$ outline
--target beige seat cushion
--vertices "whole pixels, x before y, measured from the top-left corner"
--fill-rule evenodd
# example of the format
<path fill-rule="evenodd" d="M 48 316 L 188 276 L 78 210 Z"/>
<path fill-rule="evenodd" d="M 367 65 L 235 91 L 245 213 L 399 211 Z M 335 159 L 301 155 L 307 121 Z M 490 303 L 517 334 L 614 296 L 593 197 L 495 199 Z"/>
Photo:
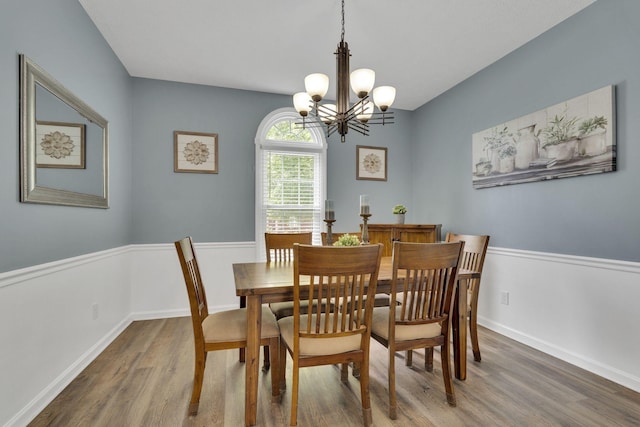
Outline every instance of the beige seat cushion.
<path fill-rule="evenodd" d="M 300 355 L 305 356 L 314 356 L 321 355 L 338 354 L 361 349 L 361 334 L 339 337 L 305 338 L 300 338 Z M 293 340 L 294 318 L 291 316 L 278 320 L 278 324 L 280 329 L 281 337 L 291 349 L 293 346 Z M 306 325 L 308 317 L 307 315 L 300 315 L 301 325 Z M 321 316 L 321 324 L 324 325 L 325 314 Z M 312 319 L 315 319 L 315 314 Z"/>
<path fill-rule="evenodd" d="M 438 336 L 441 334 L 441 328 L 439 323 L 431 323 L 430 324 L 412 325 L 396 325 L 395 340 L 398 341 L 404 341 L 425 338 L 430 338 Z M 380 307 L 373 310 L 372 331 L 371 332 L 388 340 L 389 322 L 389 307 Z M 396 310 L 396 319 L 399 320 L 399 310 Z"/>
<path fill-rule="evenodd" d="M 212 313 L 209 314 L 202 323 L 204 337 L 205 343 L 230 342 L 245 341 L 247 329 L 247 312 L 246 308 L 236 309 Z M 279 336 L 279 329 L 274 315 L 268 307 L 262 306 L 262 317 L 261 338 L 270 338 Z"/>

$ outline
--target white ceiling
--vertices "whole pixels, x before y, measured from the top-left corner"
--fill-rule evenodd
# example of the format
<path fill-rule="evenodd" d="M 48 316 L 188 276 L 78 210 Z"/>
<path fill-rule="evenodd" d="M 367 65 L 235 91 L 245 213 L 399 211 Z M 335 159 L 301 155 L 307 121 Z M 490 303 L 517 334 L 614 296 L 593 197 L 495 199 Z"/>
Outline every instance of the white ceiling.
<path fill-rule="evenodd" d="M 118 57 L 132 76 L 283 94 L 292 94 L 304 89 L 304 76 L 315 71 L 328 74 L 332 83 L 328 97 L 335 98 L 335 50 L 340 38 L 341 0 L 130 0 L 79 0 Z M 415 109 L 589 5 L 594 0 L 345 0 L 345 38 L 351 50 L 351 70 L 370 67 L 376 71 L 376 85 L 392 85 L 398 89 L 394 108 L 410 110 Z"/>

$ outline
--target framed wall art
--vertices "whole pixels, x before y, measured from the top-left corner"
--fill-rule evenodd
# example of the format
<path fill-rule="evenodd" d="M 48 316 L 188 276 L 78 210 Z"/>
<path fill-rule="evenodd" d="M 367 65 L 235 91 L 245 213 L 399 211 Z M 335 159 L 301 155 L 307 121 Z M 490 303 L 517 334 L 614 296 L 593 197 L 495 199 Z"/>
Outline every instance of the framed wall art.
<path fill-rule="evenodd" d="M 66 168 L 85 169 L 85 125 L 81 124 L 57 122 L 36 121 L 36 167 L 41 168 Z"/>
<path fill-rule="evenodd" d="M 356 146 L 356 180 L 370 180 L 387 181 L 387 147 Z"/>
<path fill-rule="evenodd" d="M 180 131 L 174 131 L 174 172 L 199 173 L 203 173 L 218 174 L 218 134 L 212 133 L 207 133 Z"/>
<path fill-rule="evenodd" d="M 616 154 L 614 86 L 610 85 L 591 92 L 473 134 L 472 139 L 472 178 L 473 188 L 481 188 L 609 172 L 616 170 Z"/>

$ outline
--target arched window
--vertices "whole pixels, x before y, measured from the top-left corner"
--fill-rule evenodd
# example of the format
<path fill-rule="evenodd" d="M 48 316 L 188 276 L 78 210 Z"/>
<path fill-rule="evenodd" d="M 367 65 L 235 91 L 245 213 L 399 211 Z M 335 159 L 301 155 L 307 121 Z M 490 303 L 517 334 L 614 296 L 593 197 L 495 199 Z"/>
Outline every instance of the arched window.
<path fill-rule="evenodd" d="M 326 140 L 320 128 L 303 128 L 295 124 L 300 122 L 300 115 L 293 108 L 284 108 L 272 112 L 262 120 L 256 135 L 256 227 L 257 259 L 265 259 L 264 232 L 297 232 L 312 231 L 314 243 L 320 244 L 321 240 L 323 202 L 326 197 Z"/>

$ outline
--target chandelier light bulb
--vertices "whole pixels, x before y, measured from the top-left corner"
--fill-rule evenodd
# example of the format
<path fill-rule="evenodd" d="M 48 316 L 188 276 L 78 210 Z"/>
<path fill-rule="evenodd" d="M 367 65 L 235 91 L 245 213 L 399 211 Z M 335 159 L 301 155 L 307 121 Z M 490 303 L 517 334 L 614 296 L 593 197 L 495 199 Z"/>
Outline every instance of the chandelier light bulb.
<path fill-rule="evenodd" d="M 396 91 L 395 87 L 389 86 L 381 86 L 373 89 L 373 99 L 376 106 L 384 113 L 393 103 L 395 99 Z"/>
<path fill-rule="evenodd" d="M 330 124 L 334 122 L 336 118 L 336 113 L 337 109 L 335 104 L 323 104 L 318 107 L 318 112 L 321 119 L 325 124 Z"/>
<path fill-rule="evenodd" d="M 293 97 L 293 102 L 294 106 L 297 111 L 301 116 L 306 117 L 311 110 L 312 106 L 312 99 L 310 95 L 306 92 L 297 92 Z"/>
<path fill-rule="evenodd" d="M 329 84 L 329 78 L 326 74 L 318 73 L 315 73 L 307 75 L 304 80 L 306 92 L 310 95 L 314 102 L 319 102 L 326 94 L 328 90 Z"/>
<path fill-rule="evenodd" d="M 374 85 L 375 81 L 375 72 L 370 69 L 363 68 L 355 70 L 350 74 L 350 81 L 352 89 L 360 99 L 364 98 L 372 89 Z"/>

